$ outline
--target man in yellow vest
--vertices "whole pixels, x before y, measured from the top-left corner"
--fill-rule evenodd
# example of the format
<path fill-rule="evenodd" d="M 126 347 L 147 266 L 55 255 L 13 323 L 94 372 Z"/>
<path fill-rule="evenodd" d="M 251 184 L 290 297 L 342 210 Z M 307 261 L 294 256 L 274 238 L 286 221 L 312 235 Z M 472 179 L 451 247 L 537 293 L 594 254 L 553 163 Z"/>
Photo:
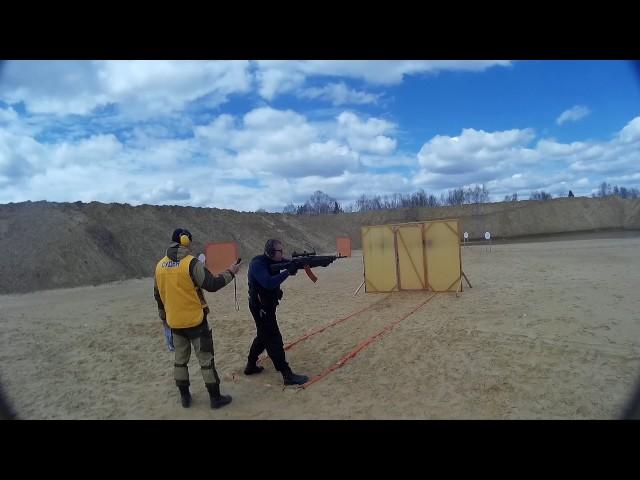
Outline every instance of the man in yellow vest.
<path fill-rule="evenodd" d="M 208 308 L 202 290 L 214 292 L 224 287 L 234 278 L 240 267 L 239 263 L 230 266 L 229 269 L 219 275 L 213 275 L 198 259 L 191 255 L 190 247 L 192 240 L 192 235 L 187 229 L 179 228 L 172 233 L 171 243 L 166 251 L 166 256 L 157 263 L 155 271 L 154 295 L 157 302 L 160 318 L 171 328 L 175 350 L 174 377 L 181 396 L 182 407 L 189 408 L 191 401 L 189 386 L 188 362 L 190 358 L 192 344 L 199 361 L 203 378 L 210 397 L 210 407 L 216 409 L 232 402 L 232 396 L 220 394 L 220 380 L 215 368 L 212 333 L 207 321 Z"/>

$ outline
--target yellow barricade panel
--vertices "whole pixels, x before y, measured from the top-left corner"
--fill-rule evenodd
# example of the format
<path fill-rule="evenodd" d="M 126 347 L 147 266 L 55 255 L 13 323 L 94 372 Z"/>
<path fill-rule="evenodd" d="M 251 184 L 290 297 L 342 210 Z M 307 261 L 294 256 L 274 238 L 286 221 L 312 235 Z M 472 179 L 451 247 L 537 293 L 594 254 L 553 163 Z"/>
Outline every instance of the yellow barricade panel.
<path fill-rule="evenodd" d="M 398 257 L 399 273 L 399 290 L 421 290 L 426 289 L 425 272 L 424 252 L 422 230 L 422 224 L 417 225 L 405 226 L 398 226 L 396 229 L 396 237 Z"/>
<path fill-rule="evenodd" d="M 458 221 L 453 221 L 428 222 L 424 225 L 427 261 L 427 267 L 428 283 L 434 291 L 458 291 L 461 279 L 460 251 Z"/>
<path fill-rule="evenodd" d="M 394 244 L 394 233 L 391 226 L 362 227 L 362 242 L 363 258 L 365 273 L 365 292 L 388 292 L 398 290 L 395 247 Z"/>

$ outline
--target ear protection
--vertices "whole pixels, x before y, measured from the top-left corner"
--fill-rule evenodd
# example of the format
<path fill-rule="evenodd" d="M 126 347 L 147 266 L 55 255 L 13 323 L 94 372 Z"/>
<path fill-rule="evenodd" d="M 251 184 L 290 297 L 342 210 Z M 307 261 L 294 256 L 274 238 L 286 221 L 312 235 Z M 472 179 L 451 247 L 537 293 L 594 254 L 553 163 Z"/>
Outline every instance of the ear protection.
<path fill-rule="evenodd" d="M 180 235 L 180 242 L 179 242 L 182 246 L 187 247 L 190 245 L 191 241 L 188 235 L 184 234 Z"/>
<path fill-rule="evenodd" d="M 176 242 L 185 247 L 191 246 L 192 238 L 192 234 L 187 230 L 183 228 L 178 228 L 173 232 L 172 237 L 172 241 Z"/>

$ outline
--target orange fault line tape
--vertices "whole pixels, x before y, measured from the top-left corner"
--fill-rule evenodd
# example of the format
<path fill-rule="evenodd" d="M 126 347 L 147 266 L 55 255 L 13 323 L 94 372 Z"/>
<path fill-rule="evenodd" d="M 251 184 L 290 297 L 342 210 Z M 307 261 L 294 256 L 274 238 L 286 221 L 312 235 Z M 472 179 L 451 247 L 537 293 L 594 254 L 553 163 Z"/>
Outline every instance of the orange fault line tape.
<path fill-rule="evenodd" d="M 369 309 L 385 300 L 390 297 L 391 294 L 389 294 L 384 297 L 361 309 L 345 317 L 336 320 L 326 325 L 311 331 L 308 333 L 291 342 L 287 343 L 284 347 L 284 351 L 288 350 L 297 344 L 315 335 L 324 331 L 329 328 L 347 320 Z M 258 359 L 258 363 L 262 362 L 268 358 L 265 354 Z"/>
<path fill-rule="evenodd" d="M 361 351 L 380 337 L 392 330 L 396 325 L 410 316 L 436 296 L 435 292 L 433 295 L 422 302 L 415 307 L 409 312 L 397 320 L 389 324 L 359 344 L 350 352 L 324 371 L 310 380 L 299 388 L 303 389 L 306 388 L 319 381 L 335 370 L 341 367 Z"/>

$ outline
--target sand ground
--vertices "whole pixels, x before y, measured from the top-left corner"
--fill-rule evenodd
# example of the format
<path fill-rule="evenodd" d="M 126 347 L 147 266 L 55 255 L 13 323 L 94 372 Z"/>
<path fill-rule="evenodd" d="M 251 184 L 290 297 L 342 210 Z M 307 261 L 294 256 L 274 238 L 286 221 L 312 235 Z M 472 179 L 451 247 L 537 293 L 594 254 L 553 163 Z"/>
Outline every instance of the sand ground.
<path fill-rule="evenodd" d="M 463 267 L 473 286 L 461 295 L 439 294 L 340 368 L 307 389 L 283 388 L 281 378 L 268 360 L 263 374 L 247 378 L 241 373 L 255 329 L 246 304 L 246 266 L 240 273 L 237 286 L 240 311 L 235 310 L 233 283 L 217 293 L 206 293 L 212 309 L 216 365 L 222 380 L 222 391 L 234 395 L 231 406 L 211 411 L 195 357 L 190 362 L 193 402 L 191 409 L 182 409 L 172 377 L 173 354 L 167 351 L 152 291 L 152 278 L 85 287 L 0 296 L 0 376 L 15 409 L 22 418 L 43 419 L 606 419 L 618 417 L 640 373 L 640 296 L 638 292 L 640 265 L 640 235 L 625 235 L 620 238 L 573 237 L 569 239 L 493 245 L 491 253 L 479 245 L 463 248 Z M 399 318 L 433 294 L 428 292 L 352 295 L 362 280 L 362 253 L 356 250 L 353 256 L 316 271 L 320 281 L 314 285 L 302 272 L 282 285 L 285 294 L 278 318 L 286 342 L 374 303 L 368 310 L 295 346 L 287 354 L 294 371 L 316 376 L 364 340 Z"/>

